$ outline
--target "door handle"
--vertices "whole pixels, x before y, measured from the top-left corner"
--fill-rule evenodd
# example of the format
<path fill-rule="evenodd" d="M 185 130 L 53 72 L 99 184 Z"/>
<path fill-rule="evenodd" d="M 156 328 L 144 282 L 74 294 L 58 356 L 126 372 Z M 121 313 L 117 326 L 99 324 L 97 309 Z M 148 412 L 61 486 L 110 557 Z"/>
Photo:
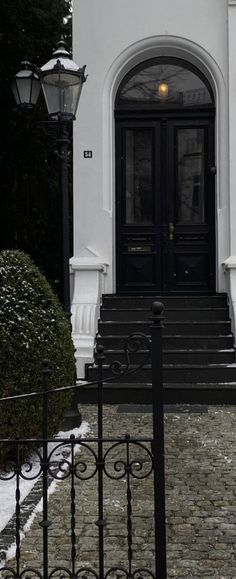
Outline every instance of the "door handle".
<path fill-rule="evenodd" d="M 174 238 L 174 232 L 175 228 L 173 223 L 171 221 L 169 224 L 169 239 L 171 242 Z"/>

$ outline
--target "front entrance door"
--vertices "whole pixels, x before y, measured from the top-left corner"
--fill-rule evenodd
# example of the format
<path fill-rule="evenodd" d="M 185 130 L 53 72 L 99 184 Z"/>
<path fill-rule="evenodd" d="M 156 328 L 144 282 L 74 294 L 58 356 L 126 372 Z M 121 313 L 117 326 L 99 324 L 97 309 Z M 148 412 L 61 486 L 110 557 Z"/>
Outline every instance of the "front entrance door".
<path fill-rule="evenodd" d="M 116 120 L 116 237 L 117 259 L 117 293 L 207 293 L 215 290 L 215 220 L 214 197 L 214 150 L 213 119 L 209 116 L 198 118 L 168 116 L 136 120 L 120 119 Z"/>

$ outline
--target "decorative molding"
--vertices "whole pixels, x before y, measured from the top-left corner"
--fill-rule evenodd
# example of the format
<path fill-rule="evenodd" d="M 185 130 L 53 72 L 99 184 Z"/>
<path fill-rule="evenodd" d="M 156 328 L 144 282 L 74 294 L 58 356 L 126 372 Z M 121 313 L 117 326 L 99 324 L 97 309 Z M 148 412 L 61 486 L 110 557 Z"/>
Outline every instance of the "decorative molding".
<path fill-rule="evenodd" d="M 78 378 L 84 378 L 84 370 L 85 364 L 93 362 L 94 339 L 97 331 L 97 323 L 100 313 L 100 304 L 102 293 L 105 293 L 105 277 L 109 266 L 96 257 L 82 257 L 84 258 L 73 257 L 70 261 L 71 270 L 73 275 L 74 286 L 71 310 L 72 318 L 72 335 L 74 343 Z"/>
<path fill-rule="evenodd" d="M 82 304 L 72 305 L 72 332 L 82 335 L 94 335 L 94 324 L 96 304 L 92 303 L 86 303 Z"/>
<path fill-rule="evenodd" d="M 236 256 L 229 256 L 222 264 L 225 270 L 232 269 L 236 269 Z"/>
<path fill-rule="evenodd" d="M 232 325 L 232 331 L 235 338 L 236 334 L 236 256 L 230 256 L 223 262 L 222 266 L 223 265 L 227 280 L 227 290 L 229 302 L 229 306 L 230 314 Z"/>
<path fill-rule="evenodd" d="M 93 270 L 102 271 L 103 273 L 107 273 L 108 266 L 109 265 L 97 257 L 79 257 L 81 258 L 76 257 L 72 257 L 70 260 L 70 266 L 73 273 L 73 271 L 86 270 Z"/>

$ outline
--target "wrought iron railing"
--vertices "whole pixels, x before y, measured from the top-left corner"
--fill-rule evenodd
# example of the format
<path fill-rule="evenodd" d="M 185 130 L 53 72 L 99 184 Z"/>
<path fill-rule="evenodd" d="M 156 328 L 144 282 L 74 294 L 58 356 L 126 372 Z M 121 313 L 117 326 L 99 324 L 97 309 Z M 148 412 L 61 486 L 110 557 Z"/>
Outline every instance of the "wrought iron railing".
<path fill-rule="evenodd" d="M 37 577 L 44 579 L 58 577 L 107 579 L 113 577 L 166 579 L 165 489 L 164 468 L 163 386 L 162 381 L 162 335 L 163 305 L 155 301 L 152 308 L 151 338 L 139 333 L 133 334 L 127 338 L 124 348 L 126 362 L 115 361 L 110 366 L 110 376 L 105 378 L 106 383 L 116 381 L 118 377 L 138 372 L 150 359 L 152 367 L 152 393 L 153 433 L 150 438 L 136 438 L 129 434 L 115 438 L 104 437 L 103 422 L 103 393 L 104 383 L 103 370 L 105 358 L 102 345 L 98 345 L 96 351 L 96 361 L 98 372 L 97 437 L 77 438 L 72 434 L 70 438 L 48 439 L 48 404 L 49 396 L 69 389 L 76 390 L 79 401 L 80 388 L 85 388 L 89 385 L 68 386 L 50 391 L 48 385 L 48 381 L 50 370 L 47 364 L 43 364 L 43 391 L 0 399 L 1 405 L 6 400 L 15 400 L 39 396 L 43 397 L 43 435 L 41 439 L 32 439 L 0 440 L 1 445 L 12 445 L 16 449 L 14 464 L 11 472 L 1 472 L 0 478 L 7 483 L 11 477 L 15 479 L 15 555 L 13 561 L 4 565 L 1 570 L 2 576 L 16 579 Z M 25 479 L 36 479 L 42 478 L 42 518 L 39 522 L 42 532 L 42 544 L 41 561 L 39 565 L 31 566 L 25 565 L 22 555 L 22 531 L 21 482 Z M 70 490 L 69 499 L 69 508 L 70 514 L 69 531 L 70 566 L 55 565 L 51 566 L 49 541 L 53 520 L 49 519 L 49 485 L 53 481 L 67 481 Z M 125 507 L 125 562 L 113 561 L 111 565 L 105 558 L 106 536 L 106 524 L 104 497 L 104 484 L 105 480 L 126 482 L 122 487 Z M 154 530 L 153 559 L 138 567 L 134 565 L 134 542 L 135 528 L 133 484 L 139 484 L 151 477 L 153 487 L 153 524 Z M 76 535 L 77 516 L 81 498 L 80 492 L 82 481 L 85 485 L 94 482 L 97 494 L 97 514 L 95 514 L 98 537 L 98 548 L 94 565 L 86 564 L 81 565 L 81 552 Z M 130 355 L 136 351 L 145 349 L 143 361 L 134 369 L 130 363 Z M 24 459 L 26 446 L 37 456 L 37 472 L 33 471 L 31 458 Z M 54 560 L 58 556 L 54 553 Z"/>

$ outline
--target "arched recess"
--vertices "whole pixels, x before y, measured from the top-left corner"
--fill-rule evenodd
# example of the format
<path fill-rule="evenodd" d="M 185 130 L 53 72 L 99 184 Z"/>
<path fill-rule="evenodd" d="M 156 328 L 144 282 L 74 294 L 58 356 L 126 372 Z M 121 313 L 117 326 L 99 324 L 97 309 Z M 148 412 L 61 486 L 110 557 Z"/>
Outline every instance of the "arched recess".
<path fill-rule="evenodd" d="M 117 58 L 108 71 L 104 86 L 103 102 L 103 207 L 113 218 L 113 246 L 115 251 L 115 201 L 115 131 L 114 114 L 115 100 L 118 88 L 126 74 L 132 70 L 135 66 L 147 60 L 160 57 L 170 57 L 184 60 L 197 68 L 207 79 L 214 95 L 216 109 L 215 126 L 215 162 L 218 169 L 215 181 L 216 195 L 215 213 L 216 235 L 215 245 L 216 249 L 216 281 L 215 286 L 218 291 L 225 291 L 224 278 L 221 265 L 229 251 L 229 240 L 223 231 L 229 231 L 228 222 L 228 172 L 227 137 L 228 133 L 227 110 L 225 106 L 226 98 L 226 88 L 222 73 L 214 59 L 200 46 L 186 39 L 167 36 L 158 36 L 141 40 L 129 47 L 121 54 Z M 116 278 L 115 267 L 113 267 L 113 292 L 116 287 Z M 113 262 L 115 265 L 115 254 Z"/>
<path fill-rule="evenodd" d="M 135 67 L 124 77 L 117 93 L 115 107 L 116 131 L 116 287 L 117 293 L 213 293 L 215 289 L 215 190 L 214 97 L 210 84 L 201 72 L 186 60 L 163 56 L 145 61 Z"/>

